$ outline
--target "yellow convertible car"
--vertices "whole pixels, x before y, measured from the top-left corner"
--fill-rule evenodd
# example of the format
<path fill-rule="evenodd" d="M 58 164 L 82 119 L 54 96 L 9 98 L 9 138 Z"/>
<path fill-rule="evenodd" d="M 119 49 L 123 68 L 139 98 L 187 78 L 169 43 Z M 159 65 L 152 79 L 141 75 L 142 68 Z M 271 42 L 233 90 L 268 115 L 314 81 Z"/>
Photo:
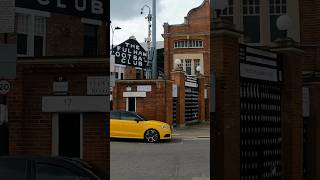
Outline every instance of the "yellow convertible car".
<path fill-rule="evenodd" d="M 151 120 L 147 120 L 141 115 L 135 112 L 121 111 L 110 111 L 110 138 L 126 138 L 143 139 L 147 142 L 152 143 L 159 142 L 160 140 L 171 139 L 172 133 L 172 129 L 170 125 L 166 123 L 159 121 Z"/>

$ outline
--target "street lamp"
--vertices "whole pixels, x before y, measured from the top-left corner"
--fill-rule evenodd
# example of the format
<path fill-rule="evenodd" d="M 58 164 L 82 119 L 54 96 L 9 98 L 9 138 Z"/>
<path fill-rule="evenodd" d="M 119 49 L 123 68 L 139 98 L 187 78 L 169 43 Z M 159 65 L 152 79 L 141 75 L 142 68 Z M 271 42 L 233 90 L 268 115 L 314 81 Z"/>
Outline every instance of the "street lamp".
<path fill-rule="evenodd" d="M 287 33 L 290 28 L 291 28 L 292 22 L 291 18 L 287 15 L 283 15 L 278 18 L 276 23 L 277 27 L 281 32 L 281 38 L 287 38 Z"/>
<path fill-rule="evenodd" d="M 116 30 L 120 30 L 121 28 L 117 26 L 113 28 L 112 24 L 111 23 L 112 37 L 112 46 L 111 50 L 113 49 L 113 45 L 114 31 Z"/>
<path fill-rule="evenodd" d="M 151 46 L 151 26 L 152 28 L 151 24 L 152 18 L 151 10 L 150 6 L 146 5 L 145 5 L 141 8 L 141 12 L 139 13 L 143 14 L 143 12 L 144 8 L 148 8 L 148 14 L 145 18 L 147 19 L 148 23 L 148 37 L 146 39 L 147 44 L 148 58 L 148 62 L 146 70 L 147 78 L 147 79 L 151 79 L 150 65 L 151 59 L 152 61 Z"/>

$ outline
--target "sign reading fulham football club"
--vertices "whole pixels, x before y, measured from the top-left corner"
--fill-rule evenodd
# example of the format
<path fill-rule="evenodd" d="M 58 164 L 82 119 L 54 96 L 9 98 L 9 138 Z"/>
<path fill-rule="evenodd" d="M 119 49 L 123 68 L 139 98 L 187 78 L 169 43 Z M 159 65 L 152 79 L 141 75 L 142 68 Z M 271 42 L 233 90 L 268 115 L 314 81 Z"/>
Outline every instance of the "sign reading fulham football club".
<path fill-rule="evenodd" d="M 128 39 L 128 40 L 115 47 L 112 49 L 112 53 L 115 57 L 115 63 L 125 65 L 138 67 L 143 68 L 145 68 L 148 62 L 147 55 L 147 53 L 143 48 L 136 40 L 132 39 Z"/>
<path fill-rule="evenodd" d="M 43 11 L 65 14 L 83 17 L 91 19 L 101 20 L 105 20 L 107 17 L 106 13 L 107 9 L 107 1 L 105 0 L 16 0 L 16 7 L 25 8 Z"/>

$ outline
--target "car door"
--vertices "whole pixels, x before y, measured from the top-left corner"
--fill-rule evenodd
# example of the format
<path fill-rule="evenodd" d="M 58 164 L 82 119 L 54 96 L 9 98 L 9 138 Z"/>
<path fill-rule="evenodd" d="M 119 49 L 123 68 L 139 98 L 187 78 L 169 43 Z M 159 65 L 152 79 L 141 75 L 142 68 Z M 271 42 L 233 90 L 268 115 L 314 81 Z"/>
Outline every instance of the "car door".
<path fill-rule="evenodd" d="M 8 157 L 10 158 L 0 158 L 0 180 L 30 180 L 30 168 L 29 163 L 26 159 L 20 158 L 12 158 Z"/>
<path fill-rule="evenodd" d="M 122 129 L 122 126 L 121 113 L 116 111 L 111 111 L 110 114 L 110 137 L 121 137 L 122 131 L 121 133 Z"/>
<path fill-rule="evenodd" d="M 126 138 L 143 138 L 143 123 L 139 117 L 135 114 L 131 112 L 121 112 L 122 128 L 122 133 L 121 135 Z"/>
<path fill-rule="evenodd" d="M 39 161 L 35 163 L 35 180 L 99 180 L 83 172 L 77 167 L 73 167 L 69 165 L 61 163 L 57 163 L 49 161 L 48 162 L 44 161 Z"/>

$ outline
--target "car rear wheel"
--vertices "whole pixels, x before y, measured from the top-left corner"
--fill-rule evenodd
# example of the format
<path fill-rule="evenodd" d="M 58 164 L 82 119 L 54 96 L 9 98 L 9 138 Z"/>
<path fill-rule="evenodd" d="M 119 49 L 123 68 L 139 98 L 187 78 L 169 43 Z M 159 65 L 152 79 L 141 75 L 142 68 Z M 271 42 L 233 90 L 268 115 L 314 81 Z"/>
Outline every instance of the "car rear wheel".
<path fill-rule="evenodd" d="M 160 138 L 160 136 L 157 130 L 153 129 L 150 129 L 146 131 L 144 137 L 145 141 L 149 143 L 154 143 L 159 142 Z"/>

